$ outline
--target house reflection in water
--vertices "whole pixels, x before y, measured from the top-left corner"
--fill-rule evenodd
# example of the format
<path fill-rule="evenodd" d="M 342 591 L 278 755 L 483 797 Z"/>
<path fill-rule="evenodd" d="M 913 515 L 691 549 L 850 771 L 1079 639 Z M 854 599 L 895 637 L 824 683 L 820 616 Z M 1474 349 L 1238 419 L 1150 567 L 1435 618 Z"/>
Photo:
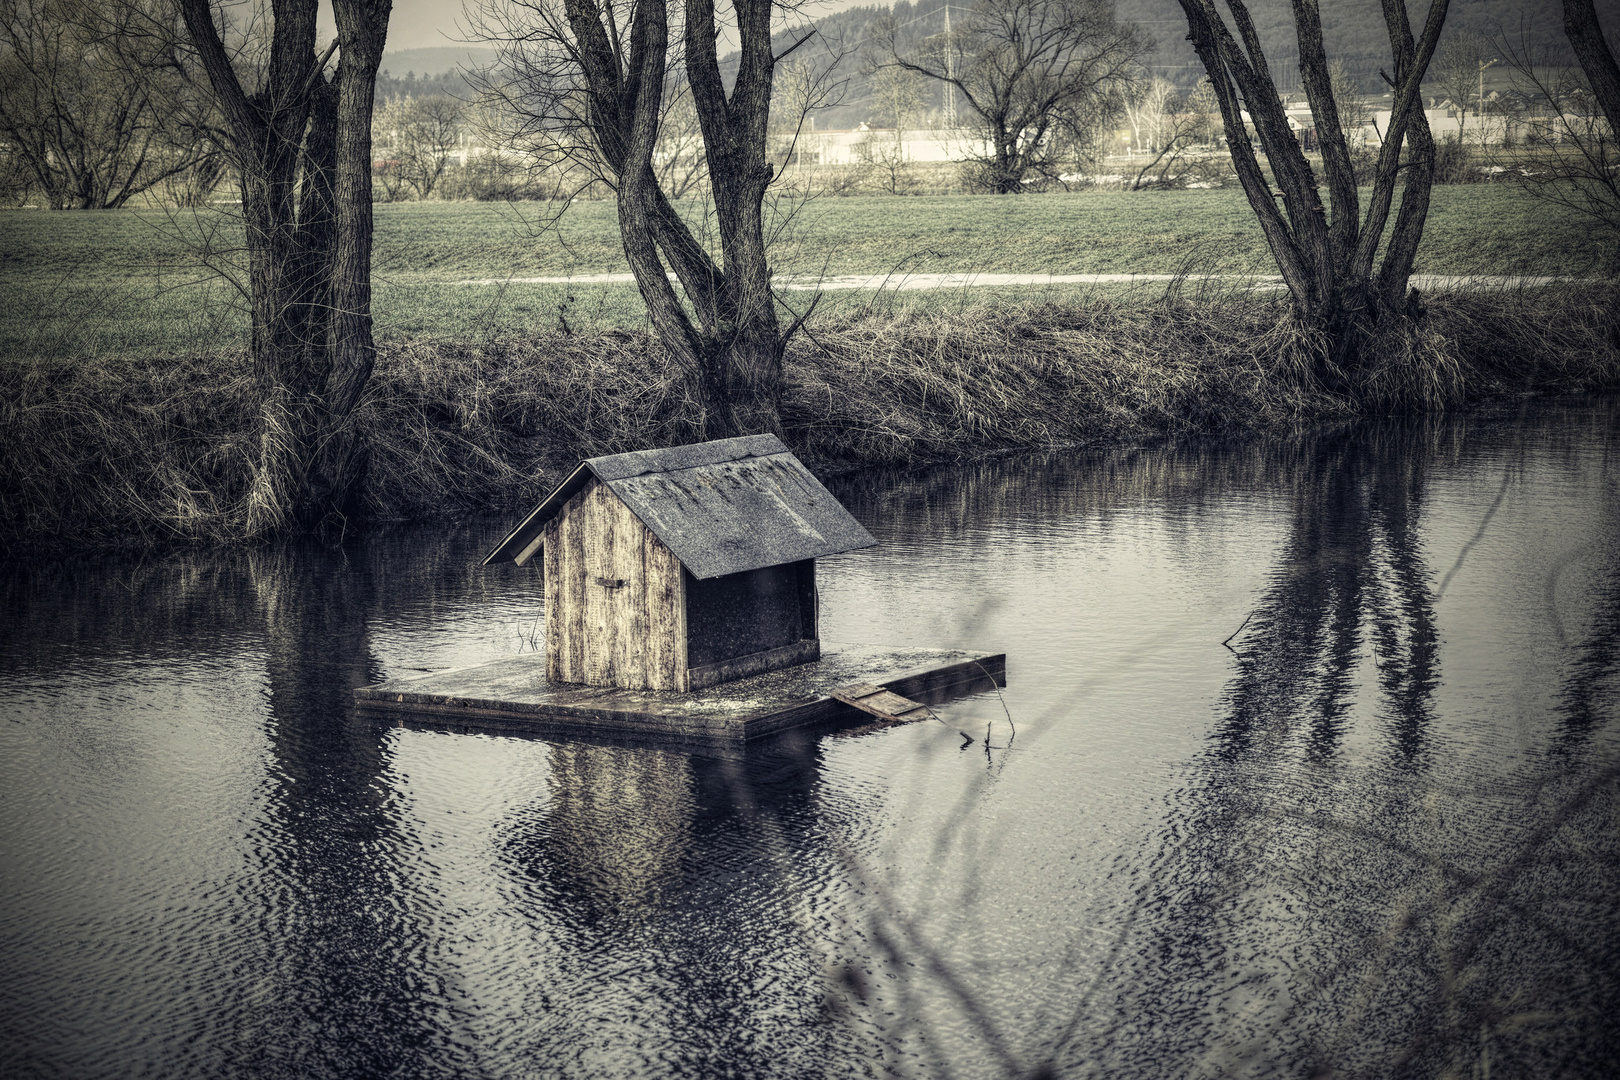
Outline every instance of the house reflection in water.
<path fill-rule="evenodd" d="M 550 782 L 543 808 L 510 831 L 503 846 L 507 858 L 523 875 L 550 883 L 583 904 L 589 918 L 640 921 L 651 916 L 684 888 L 722 871 L 718 865 L 737 844 L 765 845 L 764 858 L 751 864 L 751 887 L 768 887 L 780 822 L 808 807 L 818 782 L 820 762 L 813 738 L 802 742 L 781 739 L 765 750 L 749 750 L 745 756 L 710 758 L 675 750 L 574 741 L 552 743 L 549 749 Z M 731 834 L 717 842 L 716 833 Z"/>
<path fill-rule="evenodd" d="M 557 743 L 550 748 L 551 781 L 542 834 L 531 838 L 533 849 L 513 855 L 531 871 L 562 876 L 595 915 L 629 915 L 658 908 L 666 892 L 679 882 L 682 862 L 691 848 L 696 796 L 691 760 L 679 752 L 581 743 Z"/>

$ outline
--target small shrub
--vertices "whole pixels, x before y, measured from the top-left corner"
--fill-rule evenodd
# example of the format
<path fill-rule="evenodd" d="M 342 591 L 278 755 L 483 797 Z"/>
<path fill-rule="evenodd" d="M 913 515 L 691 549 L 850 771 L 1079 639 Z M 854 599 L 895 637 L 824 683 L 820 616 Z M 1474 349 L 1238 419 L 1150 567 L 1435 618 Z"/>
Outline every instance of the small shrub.
<path fill-rule="evenodd" d="M 1465 146 L 1453 137 L 1440 141 L 1435 148 L 1435 182 L 1441 184 L 1478 183 L 1484 177 L 1479 168 L 1481 163 L 1477 149 Z"/>

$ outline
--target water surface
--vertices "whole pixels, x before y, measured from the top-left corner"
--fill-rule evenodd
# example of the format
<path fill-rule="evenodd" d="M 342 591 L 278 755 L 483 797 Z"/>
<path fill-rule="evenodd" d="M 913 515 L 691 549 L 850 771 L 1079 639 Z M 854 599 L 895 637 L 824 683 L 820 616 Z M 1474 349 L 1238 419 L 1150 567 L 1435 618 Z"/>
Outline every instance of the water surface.
<path fill-rule="evenodd" d="M 392 531 L 356 545 L 6 568 L 0 648 L 0 1071 L 7 1076 L 660 1077 L 1284 1075 L 1609 1076 L 1620 1040 L 1620 405 L 1583 399 L 1440 421 L 1399 421 L 1262 445 L 1212 441 L 1058 455 L 844 481 L 837 490 L 881 545 L 822 561 L 823 638 L 1006 651 L 1009 688 L 942 707 L 945 722 L 769 745 L 742 758 L 378 723 L 354 716 L 348 691 L 358 684 L 535 649 L 544 633 L 537 568 L 477 568 L 506 522 Z"/>

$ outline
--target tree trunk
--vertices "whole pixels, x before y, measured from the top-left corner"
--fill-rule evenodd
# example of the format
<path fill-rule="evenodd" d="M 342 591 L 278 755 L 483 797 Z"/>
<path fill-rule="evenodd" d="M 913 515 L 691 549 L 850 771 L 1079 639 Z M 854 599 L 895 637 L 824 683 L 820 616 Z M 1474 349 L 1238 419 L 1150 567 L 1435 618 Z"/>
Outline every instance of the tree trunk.
<path fill-rule="evenodd" d="M 688 0 L 686 15 L 686 68 L 703 134 L 721 249 L 718 263 L 694 236 L 659 185 L 651 163 L 659 131 L 668 58 L 668 0 L 656 0 L 633 7 L 628 44 L 609 27 L 615 12 L 593 0 L 565 0 L 564 8 L 588 99 L 588 123 L 602 162 L 615 177 L 622 245 L 657 334 L 684 370 L 702 438 L 781 430 L 779 407 L 783 342 L 766 256 L 762 201 L 773 174 L 764 154 L 774 62 L 770 47 L 771 0 L 738 0 L 734 5 L 741 43 L 740 65 L 729 96 L 720 75 L 712 0 Z M 691 307 L 690 314 L 668 279 L 672 270 Z"/>
<path fill-rule="evenodd" d="M 776 310 L 765 246 L 762 203 L 773 174 L 765 155 L 775 60 L 771 42 L 772 0 L 732 0 L 742 53 L 730 96 L 725 93 L 717 53 L 713 0 L 686 0 L 686 69 L 705 145 L 725 269 L 721 287 L 731 322 L 718 328 L 715 353 L 719 414 L 714 419 L 715 437 L 782 431 L 780 416 L 781 363 L 784 343 Z"/>
<path fill-rule="evenodd" d="M 182 0 L 182 16 L 228 122 L 229 147 L 240 177 L 249 274 L 253 369 L 259 395 L 260 429 L 254 479 L 242 505 L 242 533 L 249 538 L 346 519 L 364 465 L 346 423 L 371 372 L 375 352 L 370 318 L 371 174 L 371 102 L 391 0 L 335 0 L 339 37 L 323 57 L 315 55 L 316 1 L 292 0 L 277 5 L 263 89 L 245 94 L 217 32 L 208 0 Z M 324 64 L 339 47 L 343 51 L 334 80 L 325 77 Z"/>
<path fill-rule="evenodd" d="M 729 103 L 722 89 L 708 100 L 713 112 L 703 117 L 724 269 L 698 242 L 658 184 L 650 161 L 659 126 L 668 49 L 668 21 L 665 3 L 638 4 L 631 19 L 629 48 L 603 24 L 613 16 L 591 0 L 567 0 L 565 8 L 590 97 L 589 120 L 604 163 L 615 174 L 622 244 L 656 332 L 686 374 L 700 438 L 780 430 L 778 414 L 781 344 L 765 259 L 761 202 L 771 174 L 764 160 L 764 111 L 755 125 L 750 113 L 769 104 L 769 71 L 763 100 L 744 100 L 758 82 L 757 57 L 744 61 L 744 71 Z M 709 90 L 720 85 L 712 39 L 693 79 Z M 690 315 L 667 278 L 672 269 L 692 308 Z M 768 58 L 769 5 L 763 6 Z M 751 22 L 746 29 L 750 45 L 759 30 Z M 761 282 L 767 302 L 758 301 Z"/>
<path fill-rule="evenodd" d="M 1189 21 L 1190 37 L 1215 90 L 1234 166 L 1288 288 L 1295 316 L 1302 324 L 1327 334 L 1331 344 L 1319 374 L 1335 385 L 1360 364 L 1360 346 L 1384 312 L 1405 310 L 1405 293 L 1426 216 L 1433 173 L 1433 141 L 1423 115 L 1419 87 L 1437 43 L 1448 0 L 1433 0 L 1420 40 L 1414 42 L 1404 0 L 1381 0 L 1395 63 L 1393 110 L 1366 211 L 1362 212 L 1350 154 L 1332 90 L 1316 0 L 1293 0 L 1300 71 L 1319 137 L 1331 201 L 1324 206 L 1317 177 L 1293 133 L 1260 46 L 1258 34 L 1243 0 L 1227 0 L 1235 35 L 1211 0 L 1180 0 Z M 1399 216 L 1376 277 L 1372 265 L 1385 232 L 1408 137 L 1411 150 Z M 1279 192 L 1274 194 L 1252 146 L 1241 114 L 1248 111 Z"/>
<path fill-rule="evenodd" d="M 620 132 L 624 149 L 617 200 L 623 247 L 655 329 L 685 373 L 697 407 L 699 437 L 710 437 L 711 417 L 716 410 L 712 365 L 703 337 L 695 331 L 669 281 L 660 252 L 659 237 L 671 245 L 678 256 L 692 254 L 684 224 L 661 216 L 665 205 L 650 163 L 658 135 L 668 43 L 667 15 L 663 3 L 642 3 L 637 9 L 631 32 L 630 68 L 625 81 L 636 88 L 625 129 Z M 697 251 L 706 262 L 707 254 Z"/>
<path fill-rule="evenodd" d="M 990 151 L 990 189 L 996 194 L 1008 194 L 1007 181 L 1011 165 L 1008 159 L 1008 146 L 1004 130 L 998 126 L 993 129 Z"/>
<path fill-rule="evenodd" d="M 311 509 L 341 511 L 352 504 L 366 473 L 363 450 L 348 421 L 373 371 L 376 353 L 372 330 L 370 273 L 373 230 L 372 131 L 375 84 L 384 48 L 392 0 L 341 0 L 333 5 L 341 49 L 335 84 L 335 127 L 330 317 L 328 321 L 321 457 L 315 472 L 321 486 L 305 502 Z"/>
<path fill-rule="evenodd" d="M 1620 66 L 1613 51 L 1606 43 L 1597 18 L 1594 0 L 1563 0 L 1563 11 L 1566 34 L 1600 107 L 1609 123 L 1612 138 L 1620 141 Z"/>

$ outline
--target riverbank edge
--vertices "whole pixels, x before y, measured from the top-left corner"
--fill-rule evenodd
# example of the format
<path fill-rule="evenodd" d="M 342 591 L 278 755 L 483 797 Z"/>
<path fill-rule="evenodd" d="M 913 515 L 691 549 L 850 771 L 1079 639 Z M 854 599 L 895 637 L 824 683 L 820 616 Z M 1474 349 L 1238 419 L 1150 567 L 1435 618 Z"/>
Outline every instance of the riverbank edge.
<path fill-rule="evenodd" d="M 1571 287 L 1433 295 L 1420 322 L 1395 320 L 1368 343 L 1365 369 L 1329 387 L 1316 367 L 1323 343 L 1293 325 L 1281 298 L 1171 290 L 1152 303 L 979 307 L 955 313 L 891 318 L 880 314 L 810 325 L 788 348 L 783 413 L 788 444 L 822 477 L 877 466 L 912 466 L 1017 452 L 1205 433 L 1283 435 L 1314 425 L 1404 412 L 1460 409 L 1502 395 L 1620 390 L 1620 285 L 1611 282 Z M 695 413 L 672 362 L 649 334 L 620 332 L 384 342 L 372 382 L 350 423 L 369 459 L 359 516 L 373 521 L 415 520 L 514 509 L 536 502 L 583 457 L 693 441 Z M 0 360 L 0 539 L 15 556 L 52 557 L 86 552 L 229 543 L 239 535 L 239 503 L 251 480 L 256 442 L 251 378 L 242 351 L 216 350 L 158 359 Z"/>

